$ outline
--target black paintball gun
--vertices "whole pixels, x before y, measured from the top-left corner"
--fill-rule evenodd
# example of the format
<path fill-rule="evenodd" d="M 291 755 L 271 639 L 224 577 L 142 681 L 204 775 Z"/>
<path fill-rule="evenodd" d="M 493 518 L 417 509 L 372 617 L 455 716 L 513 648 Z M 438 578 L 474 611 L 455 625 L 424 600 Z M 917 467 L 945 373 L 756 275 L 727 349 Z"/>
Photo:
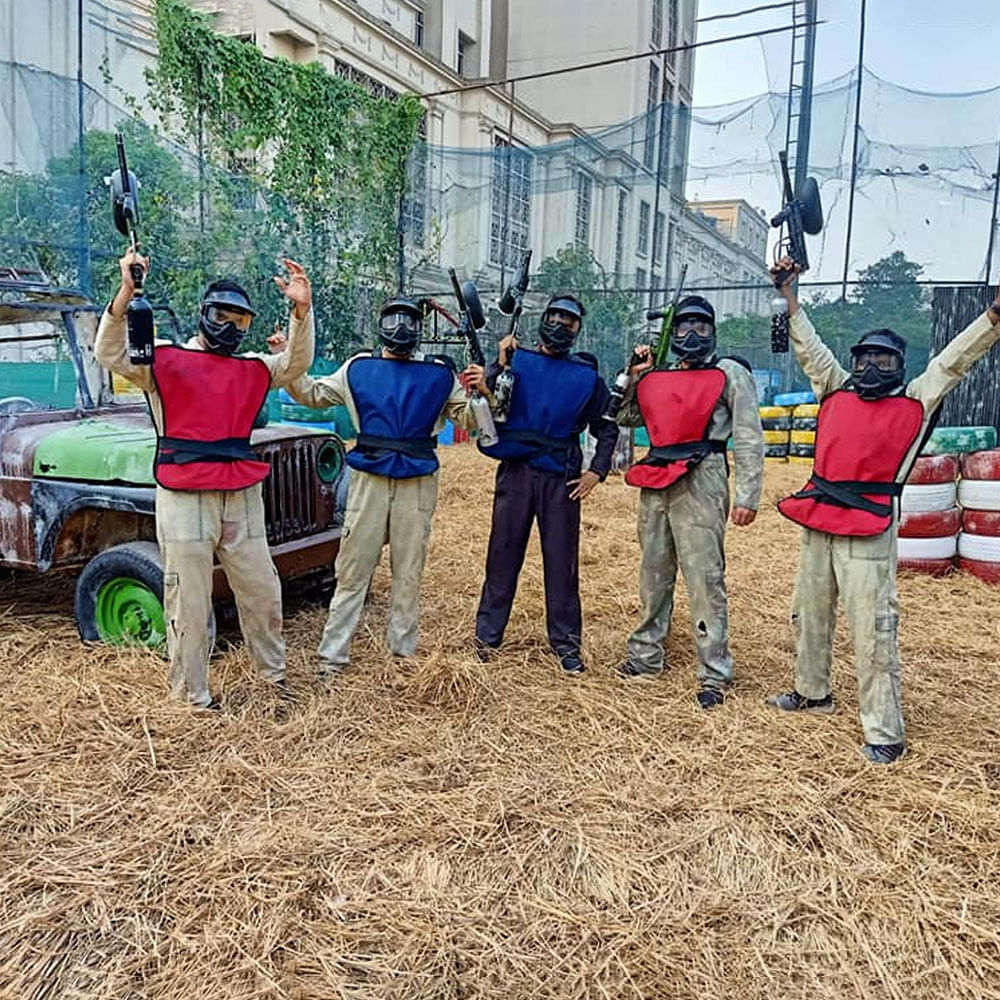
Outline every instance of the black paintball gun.
<path fill-rule="evenodd" d="M 775 261 L 787 255 L 798 265 L 800 274 L 806 272 L 809 267 L 805 235 L 815 235 L 822 231 L 823 216 L 818 184 L 813 177 L 805 178 L 799 191 L 793 194 L 786 151 L 780 151 L 779 160 L 783 181 L 783 206 L 781 211 L 771 219 L 771 226 L 775 228 L 787 227 L 787 231 L 780 236 L 775 247 Z M 783 298 L 777 297 L 772 301 L 771 348 L 773 353 L 787 353 L 789 318 Z M 775 287 L 780 288 L 792 272 L 782 268 L 774 278 Z"/>
<path fill-rule="evenodd" d="M 648 321 L 661 320 L 660 333 L 656 344 L 652 351 L 655 367 L 660 367 L 666 362 L 671 340 L 674 315 L 680 298 L 687 272 L 687 263 L 681 269 L 671 302 L 667 306 L 647 311 L 646 316 Z M 619 373 L 610 389 L 610 399 L 603 415 L 604 419 L 615 421 L 625 393 L 631 382 L 629 371 L 632 367 L 643 362 L 647 357 L 646 353 L 640 354 L 634 349 L 624 370 Z"/>
<path fill-rule="evenodd" d="M 449 268 L 449 274 L 460 315 L 457 332 L 467 341 L 470 363 L 483 367 L 487 363 L 479 340 L 478 331 L 487 326 L 477 287 L 473 281 L 459 282 L 455 268 Z M 488 402 L 478 391 L 473 391 L 471 399 L 471 404 L 478 431 L 478 442 L 485 446 L 493 445 L 499 440 Z"/>
<path fill-rule="evenodd" d="M 135 174 L 128 169 L 123 135 L 117 132 L 116 141 L 119 167 L 110 175 L 109 183 L 113 218 L 116 229 L 123 235 L 128 237 L 132 251 L 138 251 L 137 225 L 139 221 L 138 184 Z M 148 365 L 153 363 L 154 325 L 152 308 L 145 297 L 143 288 L 144 270 L 141 264 L 135 263 L 130 268 L 134 289 L 133 296 L 128 306 L 126 314 L 130 362 L 137 365 Z"/>
<path fill-rule="evenodd" d="M 509 317 L 507 336 L 516 336 L 518 323 L 523 309 L 523 298 L 527 291 L 529 282 L 529 271 L 532 251 L 528 250 L 524 255 L 520 265 L 511 283 L 505 290 L 498 303 L 500 313 Z M 507 419 L 514 382 L 514 377 L 509 368 L 505 368 L 498 374 L 494 390 L 495 402 L 494 418 L 498 422 L 503 422 Z"/>

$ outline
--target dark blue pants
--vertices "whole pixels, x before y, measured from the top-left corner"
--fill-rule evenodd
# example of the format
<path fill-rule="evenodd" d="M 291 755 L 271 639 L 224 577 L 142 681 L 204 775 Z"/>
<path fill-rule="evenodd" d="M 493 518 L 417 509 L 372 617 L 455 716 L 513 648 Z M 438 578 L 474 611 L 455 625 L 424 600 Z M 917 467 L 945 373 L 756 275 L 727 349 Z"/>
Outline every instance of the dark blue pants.
<path fill-rule="evenodd" d="M 570 490 L 563 476 L 534 470 L 525 462 L 501 462 L 497 472 L 485 579 L 476 619 L 476 635 L 479 640 L 494 647 L 500 644 L 508 621 L 533 521 L 537 518 L 542 552 L 548 639 L 556 655 L 579 654 L 582 626 L 579 592 L 579 546 L 580 502 L 568 499 Z"/>

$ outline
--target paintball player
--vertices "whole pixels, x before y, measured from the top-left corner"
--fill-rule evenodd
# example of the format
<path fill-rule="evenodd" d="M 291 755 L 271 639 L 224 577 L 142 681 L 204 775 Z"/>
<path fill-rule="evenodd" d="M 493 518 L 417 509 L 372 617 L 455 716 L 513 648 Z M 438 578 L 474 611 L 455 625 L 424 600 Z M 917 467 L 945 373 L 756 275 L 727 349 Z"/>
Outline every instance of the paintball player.
<path fill-rule="evenodd" d="M 586 309 L 572 294 L 557 294 L 550 298 L 539 321 L 537 349 L 520 348 L 513 336 L 504 337 L 499 346 L 499 356 L 486 377 L 477 373 L 471 384 L 486 396 L 502 369 L 509 369 L 514 379 L 507 420 L 497 425 L 499 441 L 480 450 L 500 462 L 497 472 L 485 578 L 476 620 L 476 650 L 484 661 L 501 643 L 509 617 L 533 521 L 537 519 L 542 551 L 548 640 L 567 675 L 582 674 L 581 643 L 582 624 L 578 567 L 580 503 L 608 473 L 618 433 L 614 422 L 601 418 L 609 400 L 607 385 L 597 372 L 597 359 L 587 353 L 570 353 L 581 328 Z M 583 472 L 579 437 L 585 427 L 598 439 L 590 468 Z"/>
<path fill-rule="evenodd" d="M 156 344 L 153 365 L 135 365 L 129 360 L 125 314 L 135 286 L 129 268 L 138 262 L 148 271 L 149 261 L 130 249 L 120 261 L 121 287 L 101 319 L 94 351 L 99 363 L 134 383 L 145 392 L 158 438 L 155 461 L 157 535 L 163 558 L 170 687 L 174 694 L 201 708 L 218 710 L 222 705 L 208 688 L 213 557 L 217 557 L 232 589 L 244 638 L 262 676 L 285 690 L 285 658 L 280 581 L 268 551 L 262 485 L 270 468 L 249 445 L 250 431 L 271 387 L 286 386 L 310 366 L 315 348 L 310 284 L 304 269 L 292 260 L 283 261 L 290 277 L 273 279 L 294 307 L 289 322 L 289 348 L 280 356 L 235 353 L 255 314 L 246 291 L 234 281 L 222 280 L 208 284 L 201 301 L 198 333 L 182 346 Z"/>
<path fill-rule="evenodd" d="M 770 706 L 787 711 L 831 713 L 835 710 L 830 675 L 838 593 L 851 626 L 862 729 L 866 741 L 859 751 L 872 764 L 890 764 L 906 752 L 897 636 L 899 608 L 895 579 L 897 562 L 896 501 L 944 397 L 959 383 L 969 369 L 1000 337 L 1000 298 L 948 343 L 917 378 L 906 381 L 906 340 L 890 329 L 869 331 L 852 347 L 849 372 L 820 339 L 798 301 L 792 280 L 800 268 L 787 256 L 771 268 L 776 280 L 780 269 L 789 273 L 779 290 L 788 303 L 791 343 L 820 403 L 813 474 L 803 489 L 779 502 L 778 510 L 803 528 L 791 613 L 797 644 L 794 690 L 767 699 Z"/>
<path fill-rule="evenodd" d="M 315 378 L 303 375 L 287 388 L 298 403 L 319 409 L 344 404 L 358 433 L 355 447 L 346 458 L 351 471 L 341 543 L 335 564 L 336 587 L 318 649 L 318 671 L 323 681 L 348 668 L 350 642 L 360 621 L 367 590 L 385 542 L 389 544 L 392 581 L 386 643 L 394 656 L 411 657 L 417 649 L 420 585 L 438 491 L 438 466 L 435 435 L 444 427 L 446 418 L 468 430 L 476 426 L 471 404 L 451 365 L 419 351 L 424 312 L 414 299 L 396 297 L 382 308 L 379 319 L 380 348 L 353 356 L 331 375 Z M 279 333 L 268 340 L 273 350 L 282 350 L 283 340 Z M 483 368 L 470 366 L 479 377 Z"/>
<path fill-rule="evenodd" d="M 637 347 L 618 421 L 625 426 L 647 426 L 651 444 L 650 453 L 628 471 L 625 482 L 640 488 L 638 531 L 642 552 L 639 585 L 643 619 L 628 639 L 628 658 L 617 670 L 623 678 L 655 677 L 664 670 L 664 643 L 670 627 L 677 570 L 679 566 L 688 592 L 698 664 L 698 704 L 705 710 L 721 705 L 734 671 L 729 643 L 724 544 L 727 515 L 737 527 L 753 523 L 762 491 L 764 448 L 755 381 L 741 360 L 717 356 L 714 307 L 701 296 L 689 295 L 678 301 L 670 334 L 670 348 L 679 360 L 657 369 L 649 345 Z M 730 434 L 733 440 L 735 502 L 731 514 L 726 448 Z"/>

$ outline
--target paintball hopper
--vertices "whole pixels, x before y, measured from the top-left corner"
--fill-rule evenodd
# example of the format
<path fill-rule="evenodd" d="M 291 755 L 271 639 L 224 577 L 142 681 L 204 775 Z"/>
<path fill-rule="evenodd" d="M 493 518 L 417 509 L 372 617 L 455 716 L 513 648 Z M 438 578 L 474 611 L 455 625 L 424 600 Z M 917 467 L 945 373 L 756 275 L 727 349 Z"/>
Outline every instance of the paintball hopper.
<path fill-rule="evenodd" d="M 771 227 L 778 228 L 788 220 L 790 211 L 796 210 L 800 213 L 803 231 L 809 235 L 817 235 L 822 231 L 824 221 L 819 190 L 817 182 L 814 177 L 807 177 L 804 181 L 801 188 L 791 203 L 784 206 L 782 210 L 771 219 Z"/>
<path fill-rule="evenodd" d="M 486 327 L 486 320 L 477 285 L 471 279 L 461 282 L 462 297 L 464 300 L 465 312 L 474 329 L 478 331 Z"/>
<path fill-rule="evenodd" d="M 512 316 L 519 310 L 523 297 L 527 290 L 529 282 L 529 270 L 532 253 L 529 249 L 524 255 L 520 265 L 511 283 L 505 290 L 498 303 L 498 309 L 504 316 Z"/>
<path fill-rule="evenodd" d="M 112 172 L 109 181 L 113 222 L 118 232 L 131 239 L 139 223 L 139 212 L 137 196 L 138 183 L 135 174 L 128 169 L 124 175 L 120 167 Z"/>

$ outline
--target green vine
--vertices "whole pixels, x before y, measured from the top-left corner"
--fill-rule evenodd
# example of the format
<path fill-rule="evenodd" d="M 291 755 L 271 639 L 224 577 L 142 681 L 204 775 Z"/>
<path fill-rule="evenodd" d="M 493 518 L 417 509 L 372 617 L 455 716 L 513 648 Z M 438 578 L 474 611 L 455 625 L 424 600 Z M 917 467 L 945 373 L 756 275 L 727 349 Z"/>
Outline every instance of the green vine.
<path fill-rule="evenodd" d="M 191 9 L 181 0 L 156 0 L 157 67 L 147 73 L 151 104 L 166 127 L 178 130 L 185 146 L 198 149 L 211 164 L 224 167 L 233 154 L 253 164 L 254 212 L 234 213 L 219 185 L 224 183 L 222 171 L 199 172 L 213 216 L 200 221 L 209 244 L 220 225 L 228 234 L 243 224 L 244 261 L 221 245 L 203 247 L 204 254 L 243 265 L 264 291 L 274 256 L 288 253 L 302 258 L 313 278 L 318 326 L 331 354 L 341 354 L 368 332 L 356 326 L 359 306 L 391 287 L 397 249 L 397 210 L 407 185 L 407 161 L 423 111 L 417 98 L 407 94 L 393 100 L 374 97 L 361 87 L 329 73 L 319 63 L 301 64 L 267 57 L 252 44 L 214 32 L 210 16 Z"/>

